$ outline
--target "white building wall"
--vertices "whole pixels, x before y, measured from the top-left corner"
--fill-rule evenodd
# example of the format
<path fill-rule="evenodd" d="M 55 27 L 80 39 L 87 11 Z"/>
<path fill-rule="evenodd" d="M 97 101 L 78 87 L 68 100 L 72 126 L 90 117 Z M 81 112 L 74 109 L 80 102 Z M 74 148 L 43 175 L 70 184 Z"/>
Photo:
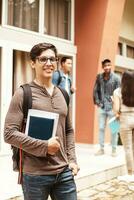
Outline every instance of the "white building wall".
<path fill-rule="evenodd" d="M 122 19 L 121 29 L 120 30 L 119 41 L 122 45 L 122 55 L 117 55 L 115 61 L 116 70 L 122 72 L 127 69 L 134 70 L 134 59 L 132 58 L 127 57 L 127 45 L 134 47 L 134 11 L 134 0 L 126 0 L 125 7 L 124 6 L 124 11 Z"/>
<path fill-rule="evenodd" d="M 41 42 L 48 42 L 53 44 L 57 47 L 59 55 L 68 55 L 73 57 L 73 64 L 74 62 L 73 71 L 73 80 L 75 85 L 75 74 L 74 74 L 76 70 L 76 47 L 74 44 L 74 0 L 72 0 L 72 22 L 71 26 L 72 28 L 71 37 L 71 41 L 43 34 L 41 28 L 39 28 L 40 33 L 30 31 L 18 28 L 5 25 L 6 18 L 5 13 L 6 8 L 6 3 L 4 3 L 8 1 L 3 1 L 3 13 L 2 24 L 0 27 L 0 36 L 1 58 L 1 72 L 0 77 L 1 75 L 1 101 L 0 99 L 1 107 L 1 116 L 0 120 L 1 124 L 0 131 L 0 155 L 6 154 L 10 153 L 10 146 L 4 143 L 3 137 L 3 133 L 4 121 L 5 117 L 12 95 L 13 72 L 13 50 L 17 50 L 22 51 L 29 52 L 33 45 L 34 45 Z M 73 125 L 75 128 L 75 95 L 73 95 L 73 106 L 72 104 L 73 110 L 72 114 L 73 118 Z"/>
<path fill-rule="evenodd" d="M 130 41 L 134 41 L 134 0 L 126 0 L 125 9 L 124 7 L 124 12 L 122 20 L 121 30 L 120 32 L 120 36 L 126 39 L 129 39 Z"/>

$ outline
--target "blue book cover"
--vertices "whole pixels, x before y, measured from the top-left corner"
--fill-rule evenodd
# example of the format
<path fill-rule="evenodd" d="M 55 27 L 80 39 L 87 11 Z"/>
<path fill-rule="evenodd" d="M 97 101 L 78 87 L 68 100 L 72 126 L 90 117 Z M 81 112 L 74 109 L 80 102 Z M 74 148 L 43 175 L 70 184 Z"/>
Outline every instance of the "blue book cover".
<path fill-rule="evenodd" d="M 108 123 L 109 126 L 112 133 L 114 134 L 119 133 L 120 129 L 120 124 L 119 120 L 115 117 L 114 117 L 110 119 Z"/>
<path fill-rule="evenodd" d="M 55 119 L 41 118 L 43 117 L 30 116 L 29 124 L 28 135 L 34 138 L 38 139 L 47 140 L 52 137 L 53 130 L 54 120 Z"/>
<path fill-rule="evenodd" d="M 31 137 L 38 139 L 47 140 L 54 136 L 55 136 L 57 128 L 58 121 L 59 115 L 59 114 L 51 112 L 41 111 L 42 110 L 29 109 L 28 114 L 26 126 L 26 129 L 25 134 L 26 134 Z"/>

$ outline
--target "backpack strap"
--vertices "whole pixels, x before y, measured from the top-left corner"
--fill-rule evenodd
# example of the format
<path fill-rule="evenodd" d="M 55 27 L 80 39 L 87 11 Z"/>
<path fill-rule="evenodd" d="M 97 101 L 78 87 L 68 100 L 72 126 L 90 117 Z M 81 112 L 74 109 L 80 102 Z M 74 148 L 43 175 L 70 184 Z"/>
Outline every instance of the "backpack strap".
<path fill-rule="evenodd" d="M 23 108 L 24 120 L 26 120 L 27 119 L 28 109 L 31 109 L 32 107 L 32 95 L 31 86 L 30 88 L 29 84 L 26 84 L 19 86 L 23 88 L 24 95 L 23 93 Z"/>
<path fill-rule="evenodd" d="M 65 99 L 67 106 L 68 107 L 69 106 L 70 98 L 68 94 L 65 89 L 62 88 L 58 86 L 58 87 L 62 93 Z"/>
<path fill-rule="evenodd" d="M 24 93 L 23 96 L 23 112 L 24 118 L 23 122 L 22 131 L 26 130 L 25 129 L 26 121 L 27 119 L 28 109 L 32 108 L 32 95 L 31 86 L 30 88 L 29 84 L 26 84 L 19 86 L 22 87 Z M 18 153 L 18 166 L 19 170 L 18 179 L 18 184 L 21 184 L 22 183 L 22 179 L 23 173 L 22 174 L 23 168 L 23 152 L 21 144 L 20 147 L 17 151 L 17 147 L 16 150 Z"/>
<path fill-rule="evenodd" d="M 69 107 L 70 99 L 70 98 L 68 94 L 65 89 L 62 88 L 58 86 L 58 87 L 62 93 L 65 99 L 67 105 L 67 109 Z M 67 118 L 66 116 L 65 125 L 65 130 L 67 130 Z M 69 112 L 69 109 L 68 110 Z"/>

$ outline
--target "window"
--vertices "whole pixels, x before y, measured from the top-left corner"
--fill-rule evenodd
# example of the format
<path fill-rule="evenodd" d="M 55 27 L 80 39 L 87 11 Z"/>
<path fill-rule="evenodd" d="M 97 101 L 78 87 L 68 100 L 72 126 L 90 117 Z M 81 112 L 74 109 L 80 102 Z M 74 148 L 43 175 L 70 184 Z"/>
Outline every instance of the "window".
<path fill-rule="evenodd" d="M 122 43 L 119 42 L 118 44 L 117 53 L 118 55 L 122 55 Z"/>
<path fill-rule="evenodd" d="M 39 13 L 39 0 L 8 0 L 8 15 L 7 24 L 13 26 L 21 28 L 26 29 L 33 31 L 38 31 Z"/>
<path fill-rule="evenodd" d="M 6 9 L 7 13 L 6 20 L 7 18 L 6 24 L 12 26 L 16 27 L 46 34 L 65 39 L 70 40 L 71 40 L 71 0 L 6 0 L 7 4 L 4 4 L 8 6 L 7 7 Z M 2 1 L 5 2 L 4 0 Z"/>
<path fill-rule="evenodd" d="M 130 46 L 127 45 L 127 57 L 132 58 L 134 59 L 134 47 Z"/>
<path fill-rule="evenodd" d="M 66 39 L 70 40 L 71 36 L 71 0 L 46 0 L 45 3 L 45 33 L 50 35 Z"/>
<path fill-rule="evenodd" d="M 32 81 L 34 74 L 34 72 L 31 67 L 29 63 L 29 57 L 27 52 L 20 51 L 14 50 L 13 53 L 13 92 L 22 84 Z"/>

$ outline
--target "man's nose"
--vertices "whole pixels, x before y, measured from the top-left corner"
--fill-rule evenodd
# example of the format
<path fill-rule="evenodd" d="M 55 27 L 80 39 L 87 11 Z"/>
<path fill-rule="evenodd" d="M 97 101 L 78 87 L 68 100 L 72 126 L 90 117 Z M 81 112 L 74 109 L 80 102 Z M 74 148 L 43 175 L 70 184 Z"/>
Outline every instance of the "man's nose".
<path fill-rule="evenodd" d="M 50 59 L 47 59 L 46 65 L 52 65 Z"/>

